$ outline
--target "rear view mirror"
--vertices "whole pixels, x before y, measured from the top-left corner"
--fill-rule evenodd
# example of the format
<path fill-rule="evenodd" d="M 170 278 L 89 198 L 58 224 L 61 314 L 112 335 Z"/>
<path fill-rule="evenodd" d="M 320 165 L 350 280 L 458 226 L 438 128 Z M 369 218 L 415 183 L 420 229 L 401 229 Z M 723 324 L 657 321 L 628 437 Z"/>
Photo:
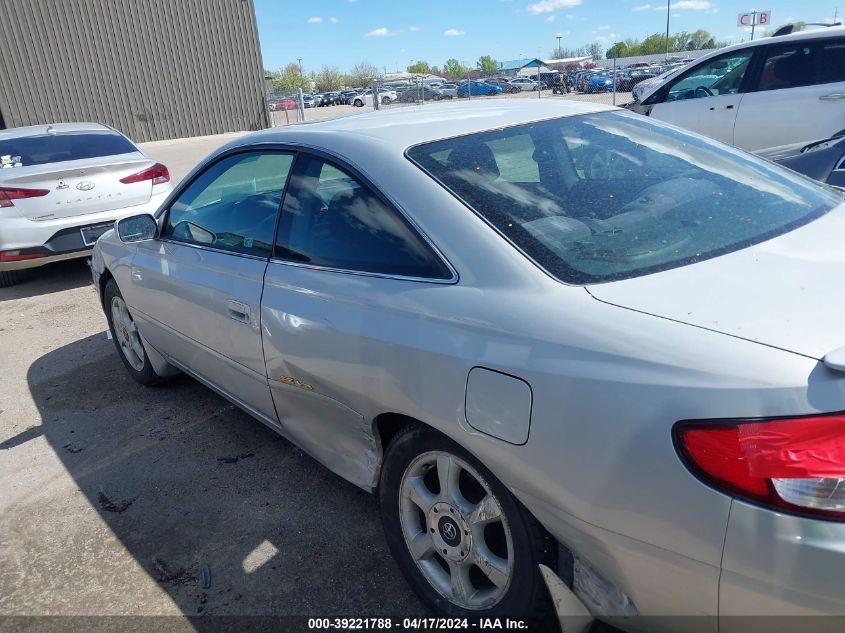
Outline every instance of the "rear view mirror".
<path fill-rule="evenodd" d="M 141 215 L 132 216 L 118 220 L 116 224 L 116 231 L 120 240 L 127 243 L 136 242 L 153 239 L 158 236 L 158 226 L 154 216 L 147 214 L 139 214 Z"/>

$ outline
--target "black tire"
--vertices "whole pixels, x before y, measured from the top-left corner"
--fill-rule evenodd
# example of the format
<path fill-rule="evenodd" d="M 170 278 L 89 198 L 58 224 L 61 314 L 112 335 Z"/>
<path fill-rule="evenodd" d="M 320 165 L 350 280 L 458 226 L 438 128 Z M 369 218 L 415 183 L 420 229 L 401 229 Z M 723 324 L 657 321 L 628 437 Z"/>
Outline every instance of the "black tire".
<path fill-rule="evenodd" d="M 380 476 L 379 495 L 382 522 L 388 545 L 401 571 L 421 601 L 439 615 L 458 618 L 506 617 L 535 620 L 542 620 L 550 611 L 551 605 L 547 590 L 538 568 L 541 563 L 556 569 L 557 547 L 552 537 L 508 491 L 482 463 L 455 442 L 432 429 L 421 425 L 412 425 L 399 432 L 387 448 Z M 512 579 L 506 591 L 496 604 L 486 609 L 468 609 L 455 604 L 436 589 L 422 573 L 408 550 L 400 521 L 400 489 L 404 473 L 415 458 L 429 451 L 447 452 L 459 458 L 475 469 L 485 481 L 500 504 L 510 530 L 513 546 L 514 568 Z"/>
<path fill-rule="evenodd" d="M 166 379 L 158 374 L 154 371 L 145 348 L 143 356 L 143 368 L 139 370 L 133 367 L 129 362 L 120 346 L 113 321 L 111 306 L 113 297 L 118 297 L 123 299 L 117 284 L 113 278 L 107 282 L 104 292 L 103 304 L 112 338 L 118 355 L 132 378 L 141 384 L 147 386 L 153 386 L 159 384 Z M 143 341 L 141 345 L 143 348 Z"/>
<path fill-rule="evenodd" d="M 11 270 L 9 271 L 0 271 L 0 287 L 7 287 L 18 284 L 21 280 L 23 276 L 22 272 L 18 270 Z"/>

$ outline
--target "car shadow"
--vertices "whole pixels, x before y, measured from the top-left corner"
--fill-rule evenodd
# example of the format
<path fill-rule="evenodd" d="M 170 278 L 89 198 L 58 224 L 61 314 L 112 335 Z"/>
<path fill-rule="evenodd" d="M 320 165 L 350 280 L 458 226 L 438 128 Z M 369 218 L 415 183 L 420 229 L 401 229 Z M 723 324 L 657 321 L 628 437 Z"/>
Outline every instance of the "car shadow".
<path fill-rule="evenodd" d="M 128 376 L 110 340 L 101 334 L 76 341 L 40 357 L 28 370 L 27 381 L 42 420 L 41 432 L 93 509 L 142 568 L 153 578 L 197 629 L 213 615 L 275 615 L 324 616 L 428 615 L 399 574 L 384 542 L 376 499 L 337 477 L 293 445 L 193 380 L 182 375 L 156 388 L 141 387 Z M 28 429 L 17 444 L 41 435 Z"/>
<path fill-rule="evenodd" d="M 0 288 L 0 302 L 10 300 L 41 296 L 84 286 L 92 282 L 91 273 L 87 263 L 87 258 L 81 258 L 64 261 L 56 262 L 44 266 L 23 270 L 23 277 L 18 284 L 4 288 Z"/>

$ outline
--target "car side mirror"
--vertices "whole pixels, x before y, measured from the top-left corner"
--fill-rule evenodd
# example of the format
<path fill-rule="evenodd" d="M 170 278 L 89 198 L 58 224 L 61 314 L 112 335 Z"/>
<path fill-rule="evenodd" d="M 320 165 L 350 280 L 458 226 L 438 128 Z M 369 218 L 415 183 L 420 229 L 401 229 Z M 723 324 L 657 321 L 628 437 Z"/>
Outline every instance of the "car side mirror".
<path fill-rule="evenodd" d="M 126 243 L 131 243 L 154 239 L 158 236 L 158 226 L 155 218 L 149 214 L 141 214 L 120 219 L 116 223 L 116 231 L 120 240 Z"/>

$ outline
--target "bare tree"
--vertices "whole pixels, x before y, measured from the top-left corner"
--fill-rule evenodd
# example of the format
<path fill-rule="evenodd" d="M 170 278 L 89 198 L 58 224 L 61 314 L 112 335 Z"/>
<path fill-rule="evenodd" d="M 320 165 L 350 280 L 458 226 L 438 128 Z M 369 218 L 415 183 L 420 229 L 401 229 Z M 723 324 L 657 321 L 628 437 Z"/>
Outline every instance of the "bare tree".
<path fill-rule="evenodd" d="M 375 78 L 379 77 L 379 72 L 376 66 L 366 61 L 362 61 L 354 65 L 350 73 L 350 76 L 354 85 L 359 87 L 371 84 Z"/>

